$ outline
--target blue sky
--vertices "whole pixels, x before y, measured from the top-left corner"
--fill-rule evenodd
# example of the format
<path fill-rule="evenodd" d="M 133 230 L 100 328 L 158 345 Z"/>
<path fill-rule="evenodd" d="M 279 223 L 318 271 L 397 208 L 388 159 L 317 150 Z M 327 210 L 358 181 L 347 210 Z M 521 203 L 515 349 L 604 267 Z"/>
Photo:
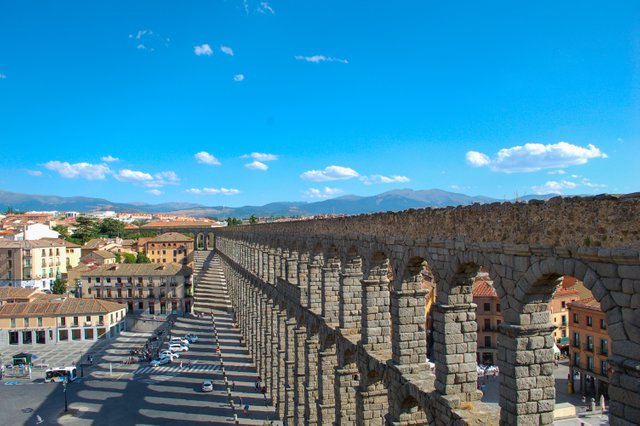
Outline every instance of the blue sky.
<path fill-rule="evenodd" d="M 24 1 L 2 2 L 0 12 L 0 189 L 19 192 L 103 197 L 115 201 L 189 201 L 212 205 L 258 205 L 276 201 L 314 200 L 348 194 L 370 195 L 401 188 L 445 190 L 510 199 L 517 195 L 555 192 L 565 194 L 624 193 L 640 190 L 640 1 L 619 1 L 605 5 L 594 1 L 514 2 L 354 1 L 213 0 L 203 1 Z"/>

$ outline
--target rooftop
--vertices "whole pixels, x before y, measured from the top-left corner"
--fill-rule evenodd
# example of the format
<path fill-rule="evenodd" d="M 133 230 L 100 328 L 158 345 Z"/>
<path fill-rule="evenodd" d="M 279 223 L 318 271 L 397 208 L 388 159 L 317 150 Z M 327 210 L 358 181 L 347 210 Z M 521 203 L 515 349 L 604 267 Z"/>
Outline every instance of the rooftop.
<path fill-rule="evenodd" d="M 148 242 L 154 243 L 155 242 L 192 242 L 193 238 L 180 233 L 174 232 L 167 232 L 149 240 Z"/>
<path fill-rule="evenodd" d="M 491 285 L 489 281 L 483 280 L 476 280 L 472 291 L 473 297 L 497 297 L 496 289 Z"/>
<path fill-rule="evenodd" d="M 47 315 L 78 315 L 101 314 L 106 314 L 123 309 L 127 306 L 113 302 L 97 299 L 58 298 L 48 301 L 24 302 L 6 304 L 0 307 L 0 317 L 5 317 Z"/>
<path fill-rule="evenodd" d="M 589 309 L 595 311 L 601 311 L 600 301 L 599 303 L 593 296 L 588 298 L 582 299 L 569 303 L 568 306 L 570 308 L 574 307 L 579 308 L 584 308 Z"/>
<path fill-rule="evenodd" d="M 160 264 L 146 263 L 125 263 L 121 264 L 103 265 L 88 271 L 82 271 L 81 276 L 85 277 L 108 276 L 169 276 L 182 275 L 184 276 L 191 275 L 192 271 L 191 268 L 175 263 Z"/>

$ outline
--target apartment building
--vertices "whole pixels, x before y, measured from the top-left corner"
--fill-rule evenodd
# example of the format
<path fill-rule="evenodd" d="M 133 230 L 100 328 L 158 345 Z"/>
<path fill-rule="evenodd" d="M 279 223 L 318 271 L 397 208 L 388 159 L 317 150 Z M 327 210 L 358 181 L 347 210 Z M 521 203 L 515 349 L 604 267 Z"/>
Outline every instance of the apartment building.
<path fill-rule="evenodd" d="M 495 289 L 490 281 L 486 279 L 480 278 L 475 283 L 472 291 L 474 303 L 477 305 L 476 318 L 478 328 L 477 337 L 477 360 L 478 364 L 494 365 L 497 364 L 497 341 L 499 333 L 498 326 L 502 323 L 503 319 L 500 302 Z"/>
<path fill-rule="evenodd" d="M 190 264 L 193 259 L 193 238 L 180 233 L 172 232 L 168 232 L 146 241 L 145 248 L 145 253 L 152 263 L 168 264 L 169 263 L 178 263 L 186 265 Z"/>
<path fill-rule="evenodd" d="M 190 311 L 193 303 L 192 282 L 192 270 L 187 266 L 175 263 L 160 264 L 149 263 L 145 264 L 120 264 L 106 265 L 80 272 L 80 284 L 83 297 L 107 300 L 125 304 L 128 312 L 139 314 L 181 314 Z"/>
<path fill-rule="evenodd" d="M 125 329 L 126 306 L 120 304 L 101 300 L 91 300 L 70 298 L 58 295 L 46 295 L 35 290 L 30 294 L 18 294 L 28 289 L 6 288 L 0 296 L 4 298 L 0 310 L 0 345 L 43 345 L 74 341 L 96 340 L 115 337 Z"/>
<path fill-rule="evenodd" d="M 579 293 L 575 288 L 560 286 L 549 303 L 549 311 L 550 311 L 553 323 L 556 327 L 552 334 L 557 345 L 560 350 L 567 355 L 569 354 L 569 346 L 570 340 L 568 327 L 569 323 L 569 319 L 568 304 L 579 299 L 580 298 Z"/>
<path fill-rule="evenodd" d="M 599 302 L 592 297 L 585 299 L 581 299 L 567 304 L 569 320 L 569 331 L 571 340 L 570 347 L 570 378 L 574 391 L 582 395 L 591 396 L 597 399 L 603 394 L 607 397 L 607 392 L 610 372 L 607 360 L 610 352 L 611 342 L 608 333 L 605 313 L 601 310 Z"/>
<path fill-rule="evenodd" d="M 66 244 L 63 240 L 51 239 L 44 239 L 40 240 L 16 241 L 0 240 L 0 286 L 23 287 L 31 287 L 43 290 L 50 290 L 56 277 L 61 275 L 67 271 Z"/>

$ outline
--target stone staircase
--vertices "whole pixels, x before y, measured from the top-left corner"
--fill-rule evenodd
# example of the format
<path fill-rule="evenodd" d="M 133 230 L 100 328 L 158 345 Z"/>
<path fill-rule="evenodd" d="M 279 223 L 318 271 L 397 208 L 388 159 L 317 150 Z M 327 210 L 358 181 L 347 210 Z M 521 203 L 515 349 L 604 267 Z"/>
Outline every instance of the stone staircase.
<path fill-rule="evenodd" d="M 227 311 L 230 307 L 230 303 L 227 291 L 222 265 L 219 257 L 214 255 L 214 252 L 197 252 L 194 258 L 194 267 L 198 268 L 196 274 L 196 281 L 194 295 L 194 314 L 205 313 L 209 314 L 213 310 L 220 310 Z"/>

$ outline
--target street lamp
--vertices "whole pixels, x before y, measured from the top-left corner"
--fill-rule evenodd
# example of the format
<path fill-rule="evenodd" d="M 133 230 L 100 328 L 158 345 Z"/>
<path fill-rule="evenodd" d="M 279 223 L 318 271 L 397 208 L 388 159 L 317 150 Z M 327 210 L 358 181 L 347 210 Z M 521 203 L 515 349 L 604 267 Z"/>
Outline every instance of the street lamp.
<path fill-rule="evenodd" d="M 67 384 L 68 380 L 66 376 L 63 382 L 64 403 L 64 411 L 67 412 L 68 410 L 67 391 Z"/>

